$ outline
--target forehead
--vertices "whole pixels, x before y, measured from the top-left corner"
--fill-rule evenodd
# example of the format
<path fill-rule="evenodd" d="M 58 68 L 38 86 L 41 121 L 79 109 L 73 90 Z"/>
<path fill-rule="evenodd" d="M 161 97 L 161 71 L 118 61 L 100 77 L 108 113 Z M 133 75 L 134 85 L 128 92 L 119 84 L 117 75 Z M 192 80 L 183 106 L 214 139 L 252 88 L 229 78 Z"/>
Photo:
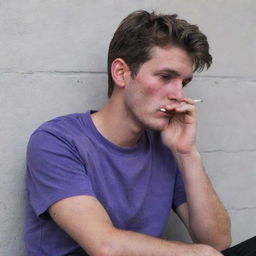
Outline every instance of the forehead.
<path fill-rule="evenodd" d="M 151 57 L 150 60 L 149 60 L 142 65 L 142 68 L 147 69 L 158 70 L 168 70 L 168 69 L 177 71 L 179 73 L 184 75 L 185 76 L 191 76 L 193 72 L 193 60 L 191 56 L 184 50 L 178 47 L 171 46 L 165 47 L 158 47 L 156 46 L 151 49 L 151 54 L 150 52 Z"/>

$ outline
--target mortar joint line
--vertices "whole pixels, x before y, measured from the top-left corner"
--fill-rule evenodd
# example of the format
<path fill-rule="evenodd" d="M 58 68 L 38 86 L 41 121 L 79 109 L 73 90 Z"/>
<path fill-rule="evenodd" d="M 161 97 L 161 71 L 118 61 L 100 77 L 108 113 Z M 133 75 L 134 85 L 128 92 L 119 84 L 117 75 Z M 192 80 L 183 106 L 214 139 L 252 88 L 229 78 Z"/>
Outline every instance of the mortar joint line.
<path fill-rule="evenodd" d="M 256 149 L 244 149 L 230 150 L 226 150 L 218 149 L 220 150 L 216 149 L 217 150 L 212 149 L 214 150 L 200 150 L 200 153 L 219 153 L 217 152 L 226 153 L 243 153 L 252 152 L 256 152 Z"/>
<path fill-rule="evenodd" d="M 15 74 L 28 75 L 45 74 L 58 74 L 69 75 L 86 74 L 107 74 L 107 72 L 101 71 L 88 71 L 82 70 L 72 71 L 53 70 L 47 70 L 43 71 L 35 70 L 31 71 L 33 70 L 6 70 L 0 69 L 0 74 Z"/>
<path fill-rule="evenodd" d="M 236 207 L 232 207 L 228 208 L 225 208 L 229 211 L 235 211 L 250 210 L 256 210 L 256 207 L 244 207 L 238 208 L 240 207 L 234 208 Z"/>
<path fill-rule="evenodd" d="M 78 71 L 72 70 L 18 70 L 5 68 L 0 68 L 0 74 L 22 74 L 27 75 L 32 74 L 30 75 L 39 74 L 64 74 L 62 75 L 68 74 L 66 75 L 73 74 L 107 74 L 107 71 L 100 71 L 80 70 L 76 70 Z M 256 82 L 256 78 L 251 78 L 239 76 L 235 76 L 215 75 L 195 75 L 194 79 L 216 79 L 231 80 L 235 80 L 252 82 Z"/>

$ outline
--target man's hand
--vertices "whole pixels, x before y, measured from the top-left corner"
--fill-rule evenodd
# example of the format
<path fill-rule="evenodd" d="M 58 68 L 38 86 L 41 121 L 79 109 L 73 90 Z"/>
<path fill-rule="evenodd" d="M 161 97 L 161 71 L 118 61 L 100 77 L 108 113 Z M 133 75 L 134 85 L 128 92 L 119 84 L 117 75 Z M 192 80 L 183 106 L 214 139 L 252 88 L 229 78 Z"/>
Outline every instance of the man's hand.
<path fill-rule="evenodd" d="M 169 114 L 170 119 L 169 123 L 161 133 L 161 137 L 163 142 L 172 152 L 176 160 L 184 182 L 187 198 L 187 202 L 180 206 L 179 209 L 176 209 L 179 216 L 189 231 L 195 242 L 197 242 L 210 245 L 219 250 L 223 250 L 229 246 L 231 242 L 230 225 L 229 217 L 221 202 L 218 198 L 208 177 L 204 169 L 201 157 L 195 145 L 196 137 L 196 119 L 194 102 L 190 99 L 186 98 L 179 102 L 165 106 L 165 108 Z"/>
<path fill-rule="evenodd" d="M 169 124 L 166 127 L 161 133 L 162 140 L 165 145 L 174 153 L 186 154 L 191 152 L 195 146 L 196 134 L 196 121 L 195 108 L 193 100 L 186 98 L 182 102 L 178 102 L 165 107 L 170 116 Z"/>

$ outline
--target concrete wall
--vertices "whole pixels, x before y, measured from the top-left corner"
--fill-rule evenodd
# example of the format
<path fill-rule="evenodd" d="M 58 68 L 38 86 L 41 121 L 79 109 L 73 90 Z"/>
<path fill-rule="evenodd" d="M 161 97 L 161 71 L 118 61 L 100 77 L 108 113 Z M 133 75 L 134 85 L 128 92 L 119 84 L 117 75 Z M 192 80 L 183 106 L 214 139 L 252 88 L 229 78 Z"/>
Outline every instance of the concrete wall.
<path fill-rule="evenodd" d="M 108 44 L 117 25 L 129 12 L 140 9 L 154 10 L 180 14 L 179 16 L 199 25 L 208 36 L 214 61 L 212 68 L 208 71 L 197 75 L 187 90 L 188 96 L 204 99 L 204 103 L 198 106 L 198 144 L 208 172 L 220 197 L 230 213 L 232 220 L 233 241 L 236 243 L 255 234 L 256 228 L 256 160 L 256 119 L 255 115 L 256 103 L 256 76 L 255 72 L 256 60 L 256 15 L 256 2 L 252 0 L 235 1 L 229 0 L 175 0 L 141 1 L 108 0 L 104 1 L 94 0 L 50 0 L 0 0 L 0 116 L 1 120 L 0 169 L 1 174 L 0 185 L 0 255 L 24 256 L 25 252 L 22 239 L 23 217 L 25 157 L 26 144 L 31 133 L 39 124 L 53 117 L 68 113 L 85 111 L 90 108 L 98 108 L 106 101 L 106 60 Z M 170 220 L 171 227 L 166 228 L 164 236 L 173 239 L 189 240 L 188 236 L 176 218 Z"/>

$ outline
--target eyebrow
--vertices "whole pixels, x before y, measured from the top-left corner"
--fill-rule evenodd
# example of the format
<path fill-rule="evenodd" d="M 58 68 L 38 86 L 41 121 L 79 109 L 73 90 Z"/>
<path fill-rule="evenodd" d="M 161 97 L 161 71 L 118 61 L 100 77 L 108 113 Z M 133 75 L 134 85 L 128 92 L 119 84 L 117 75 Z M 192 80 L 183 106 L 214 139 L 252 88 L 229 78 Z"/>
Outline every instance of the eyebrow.
<path fill-rule="evenodd" d="M 163 73 L 161 72 L 167 73 L 175 77 L 181 77 L 181 75 L 178 71 L 171 69 L 167 69 L 169 68 L 165 69 L 163 69 L 156 72 L 159 73 Z M 193 76 L 190 76 L 186 78 L 185 77 L 184 82 L 185 80 L 189 82 L 193 79 Z"/>

